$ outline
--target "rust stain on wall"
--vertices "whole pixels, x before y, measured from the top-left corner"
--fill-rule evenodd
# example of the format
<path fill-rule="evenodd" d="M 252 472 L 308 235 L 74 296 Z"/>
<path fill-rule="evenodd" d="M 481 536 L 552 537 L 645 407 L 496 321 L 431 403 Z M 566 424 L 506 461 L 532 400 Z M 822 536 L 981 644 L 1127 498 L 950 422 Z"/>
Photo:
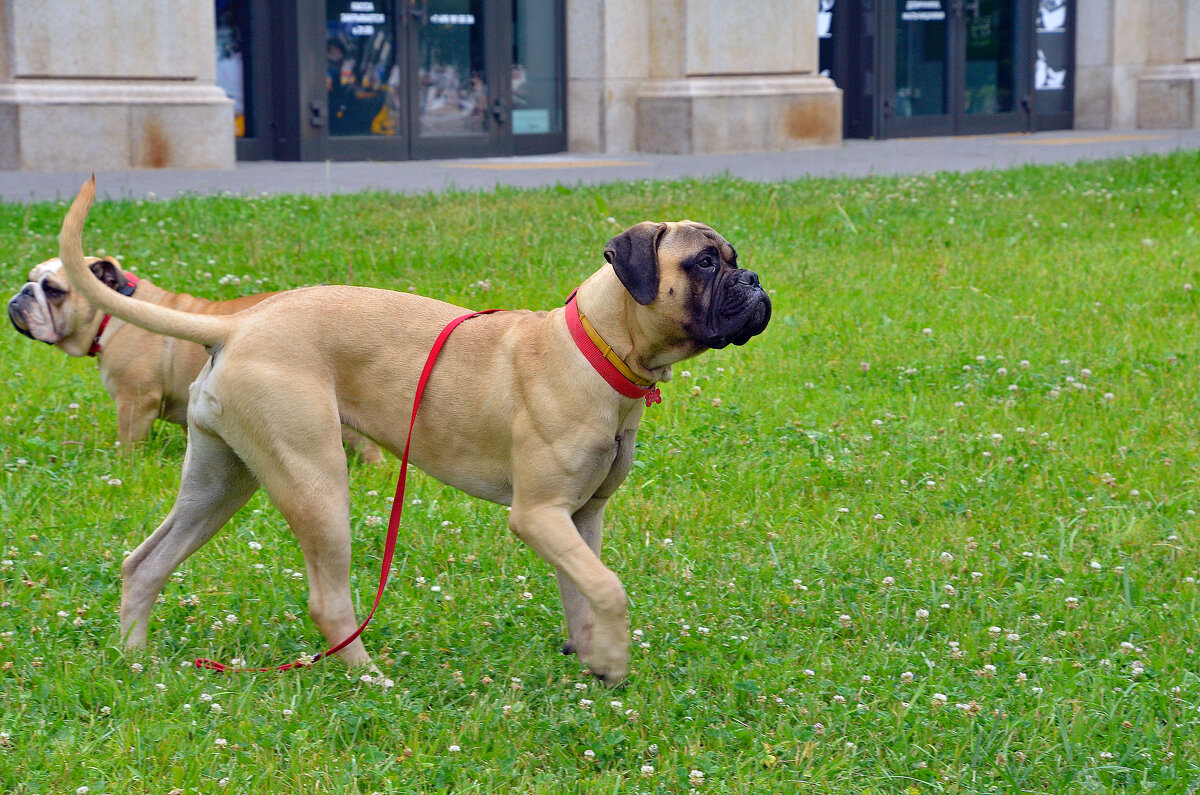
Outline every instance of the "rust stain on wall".
<path fill-rule="evenodd" d="M 138 167 L 149 168 L 164 168 L 171 162 L 171 149 L 170 142 L 157 119 L 150 119 L 144 124 Z"/>
<path fill-rule="evenodd" d="M 797 141 L 834 142 L 841 139 L 839 114 L 825 102 L 802 102 L 788 106 L 784 116 L 784 129 L 787 139 Z"/>

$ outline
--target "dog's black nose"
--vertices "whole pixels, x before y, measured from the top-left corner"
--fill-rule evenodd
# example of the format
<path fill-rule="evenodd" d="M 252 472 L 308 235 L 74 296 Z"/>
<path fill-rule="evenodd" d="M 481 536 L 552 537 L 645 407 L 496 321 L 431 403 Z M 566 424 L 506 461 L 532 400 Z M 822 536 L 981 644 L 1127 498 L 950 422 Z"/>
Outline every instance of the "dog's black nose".
<path fill-rule="evenodd" d="M 759 286 L 759 277 L 756 272 L 742 269 L 737 271 L 737 275 L 738 281 L 751 288 L 755 288 Z"/>

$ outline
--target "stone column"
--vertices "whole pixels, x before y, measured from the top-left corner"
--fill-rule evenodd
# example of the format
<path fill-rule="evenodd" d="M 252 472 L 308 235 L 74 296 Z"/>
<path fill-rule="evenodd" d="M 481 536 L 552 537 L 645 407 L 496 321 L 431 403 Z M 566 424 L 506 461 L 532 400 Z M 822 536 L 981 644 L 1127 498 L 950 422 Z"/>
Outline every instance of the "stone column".
<path fill-rule="evenodd" d="M 1200 126 L 1200 11 L 1200 0 L 1152 0 L 1149 7 L 1148 33 L 1151 44 L 1148 54 L 1148 64 L 1137 77 L 1137 126 L 1143 128 L 1191 128 Z"/>
<path fill-rule="evenodd" d="M 817 74 L 816 3 L 805 0 L 759 0 L 753 4 L 725 0 L 568 0 L 568 78 L 569 146 L 573 151 L 684 153 L 777 151 L 842 141 L 842 96 L 832 81 Z"/>
<path fill-rule="evenodd" d="M 40 171 L 98 171 L 137 168 L 233 168 L 235 158 L 232 102 L 215 83 L 215 14 L 212 0 L 90 0 L 0 0 L 0 169 Z"/>

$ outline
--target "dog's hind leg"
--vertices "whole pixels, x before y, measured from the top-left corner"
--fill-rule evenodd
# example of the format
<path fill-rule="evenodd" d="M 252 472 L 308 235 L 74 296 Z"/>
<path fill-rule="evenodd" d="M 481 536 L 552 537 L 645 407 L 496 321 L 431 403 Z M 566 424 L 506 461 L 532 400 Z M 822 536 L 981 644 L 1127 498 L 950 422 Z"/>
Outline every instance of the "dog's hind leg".
<path fill-rule="evenodd" d="M 284 516 L 300 544 L 305 560 L 309 590 L 309 613 L 331 646 L 351 635 L 358 626 L 350 586 L 351 544 L 349 481 L 346 460 L 335 418 L 312 418 L 291 423 L 286 434 L 279 433 L 262 441 L 265 446 L 246 455 L 252 458 L 262 457 L 271 464 L 260 467 L 258 460 L 252 463 L 272 501 Z M 337 654 L 348 666 L 368 665 L 372 662 L 361 640 L 356 639 Z"/>
<path fill-rule="evenodd" d="M 213 537 L 237 510 L 245 504 L 259 486 L 244 464 L 222 440 L 197 428 L 191 428 L 178 496 L 172 509 L 161 525 L 126 558 L 122 566 L 121 631 L 126 647 L 132 648 L 144 645 L 152 606 L 171 573 L 188 557 Z"/>

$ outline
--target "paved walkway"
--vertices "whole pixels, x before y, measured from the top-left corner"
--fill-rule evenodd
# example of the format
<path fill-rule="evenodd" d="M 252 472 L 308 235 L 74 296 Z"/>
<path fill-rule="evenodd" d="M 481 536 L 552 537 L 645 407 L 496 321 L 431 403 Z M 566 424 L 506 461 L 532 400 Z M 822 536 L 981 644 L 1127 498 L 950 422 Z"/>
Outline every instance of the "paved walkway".
<path fill-rule="evenodd" d="M 904 174 L 1008 168 L 1024 164 L 1074 162 L 1200 148 L 1200 130 L 1131 130 L 1123 131 L 1078 131 L 877 141 L 849 140 L 840 145 L 782 153 L 720 155 L 662 155 L 634 154 L 622 156 L 567 154 L 525 157 L 426 161 L 327 163 L 244 162 L 227 171 L 137 170 L 96 174 L 101 197 L 170 197 L 183 193 L 208 194 L 300 193 L 325 194 L 378 190 L 417 193 L 450 189 L 490 190 L 498 186 L 533 187 L 588 184 L 644 179 L 660 180 L 727 175 L 758 181 L 794 179 L 809 176 Z M 87 174 L 0 172 L 0 201 L 17 202 L 71 198 Z"/>

